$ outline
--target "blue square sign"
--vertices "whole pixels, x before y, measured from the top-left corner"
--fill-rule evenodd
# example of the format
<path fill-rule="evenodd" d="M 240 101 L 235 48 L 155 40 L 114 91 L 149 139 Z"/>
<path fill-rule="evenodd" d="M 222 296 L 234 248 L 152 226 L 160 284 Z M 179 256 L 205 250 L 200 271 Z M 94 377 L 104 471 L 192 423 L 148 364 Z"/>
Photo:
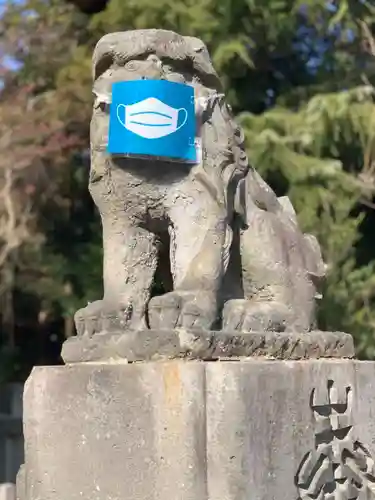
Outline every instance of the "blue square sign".
<path fill-rule="evenodd" d="M 114 83 L 112 87 L 112 102 L 110 106 L 110 114 L 108 152 L 115 155 L 152 156 L 189 162 L 197 162 L 197 156 L 195 142 L 196 125 L 194 99 L 194 88 L 188 85 L 162 80 L 134 80 Z"/>

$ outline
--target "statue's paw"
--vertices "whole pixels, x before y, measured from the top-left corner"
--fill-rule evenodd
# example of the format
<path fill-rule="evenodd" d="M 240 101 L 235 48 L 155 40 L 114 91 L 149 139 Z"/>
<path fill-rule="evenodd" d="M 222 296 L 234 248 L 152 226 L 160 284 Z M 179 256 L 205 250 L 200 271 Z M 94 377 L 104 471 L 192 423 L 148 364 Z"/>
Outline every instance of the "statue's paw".
<path fill-rule="evenodd" d="M 100 300 L 90 303 L 85 307 L 80 309 L 75 313 L 74 318 L 76 329 L 79 336 L 91 336 L 99 331 L 101 326 L 101 315 L 103 307 L 103 301 Z"/>
<path fill-rule="evenodd" d="M 79 335 L 92 336 L 97 333 L 101 333 L 115 331 L 119 331 L 125 329 L 129 324 L 132 314 L 132 307 L 116 307 L 107 303 L 102 300 L 98 300 L 89 304 L 76 312 L 74 317 L 77 333 Z"/>
<path fill-rule="evenodd" d="M 150 301 L 148 307 L 148 320 L 150 329 L 172 329 L 178 327 L 210 330 L 217 317 L 217 302 L 215 294 L 207 292 L 193 292 L 173 291 L 160 296 L 153 297 Z"/>
<path fill-rule="evenodd" d="M 223 309 L 223 330 L 230 331 L 253 332 L 263 332 L 267 331 L 276 332 L 283 332 L 286 328 L 288 318 L 290 314 L 286 306 L 275 302 L 259 302 L 242 299 L 237 299 L 226 302 Z"/>

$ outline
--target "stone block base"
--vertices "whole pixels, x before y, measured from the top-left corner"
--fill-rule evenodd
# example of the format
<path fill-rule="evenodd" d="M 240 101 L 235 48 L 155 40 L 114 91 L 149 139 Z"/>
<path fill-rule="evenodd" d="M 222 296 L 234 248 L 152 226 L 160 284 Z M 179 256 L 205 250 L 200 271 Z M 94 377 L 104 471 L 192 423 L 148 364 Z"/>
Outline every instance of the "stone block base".
<path fill-rule="evenodd" d="M 271 332 L 258 332 L 244 333 L 220 331 L 202 331 L 186 330 L 181 328 L 173 330 L 152 330 L 117 332 L 96 334 L 92 336 L 73 336 L 63 344 L 62 355 L 65 363 L 118 361 L 125 360 L 130 362 L 175 359 L 196 359 L 209 361 L 221 359 L 238 359 L 244 357 L 265 357 L 279 359 L 353 358 L 355 354 L 353 339 L 350 334 L 339 332 L 331 332 L 313 331 L 308 333 L 288 332 L 281 333 Z"/>
<path fill-rule="evenodd" d="M 16 496 L 15 485 L 11 483 L 3 483 L 1 484 L 0 485 L 0 500 L 16 500 Z"/>
<path fill-rule="evenodd" d="M 274 361 L 248 359 L 241 361 L 200 362 L 196 361 L 171 361 L 127 364 L 117 363 L 91 363 L 35 368 L 26 385 L 24 399 L 25 467 L 22 474 L 25 481 L 22 495 L 29 500 L 292 500 L 299 498 L 371 498 L 375 491 L 372 453 L 375 449 L 375 363 L 348 360 Z"/>

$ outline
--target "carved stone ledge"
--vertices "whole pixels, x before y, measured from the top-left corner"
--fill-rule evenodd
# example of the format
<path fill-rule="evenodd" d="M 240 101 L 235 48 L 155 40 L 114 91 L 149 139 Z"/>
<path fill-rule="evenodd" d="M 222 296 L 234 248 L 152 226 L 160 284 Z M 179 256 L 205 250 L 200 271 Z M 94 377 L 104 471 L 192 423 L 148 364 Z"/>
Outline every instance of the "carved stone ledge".
<path fill-rule="evenodd" d="M 355 354 L 353 342 L 351 335 L 339 332 L 326 332 L 316 331 L 308 333 L 234 333 L 218 331 L 188 331 L 181 329 L 174 330 L 152 330 L 104 333 L 91 336 L 73 337 L 64 343 L 62 353 L 63 358 L 66 363 L 117 361 L 125 360 L 130 362 L 172 359 L 198 359 L 208 361 L 222 359 L 242 359 L 248 357 L 264 357 L 276 359 L 292 360 L 326 358 L 353 358 Z"/>

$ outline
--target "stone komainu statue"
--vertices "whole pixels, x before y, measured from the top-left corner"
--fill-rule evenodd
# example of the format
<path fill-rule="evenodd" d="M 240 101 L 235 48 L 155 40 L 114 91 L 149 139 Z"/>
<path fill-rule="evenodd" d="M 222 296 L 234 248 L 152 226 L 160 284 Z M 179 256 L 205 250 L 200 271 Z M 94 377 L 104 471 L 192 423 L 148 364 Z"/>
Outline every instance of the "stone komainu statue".
<path fill-rule="evenodd" d="M 98 332 L 148 328 L 155 329 L 192 328 L 247 332 L 256 331 L 308 331 L 314 328 L 316 287 L 325 270 L 318 243 L 312 235 L 303 235 L 298 226 L 295 213 L 288 198 L 278 198 L 250 164 L 245 153 L 243 132 L 234 120 L 205 45 L 198 39 L 162 30 L 140 30 L 106 35 L 98 42 L 93 58 L 93 71 L 95 100 L 91 124 L 91 167 L 89 189 L 100 212 L 103 228 L 104 264 L 104 298 L 78 311 L 75 318 L 78 334 L 91 335 Z M 111 87 L 114 82 L 136 79 L 164 79 L 193 86 L 195 93 L 195 107 L 202 148 L 201 161 L 194 165 L 163 161 L 110 156 L 106 151 L 111 100 Z M 165 294 L 154 295 L 152 286 L 155 279 L 164 284 Z"/>

